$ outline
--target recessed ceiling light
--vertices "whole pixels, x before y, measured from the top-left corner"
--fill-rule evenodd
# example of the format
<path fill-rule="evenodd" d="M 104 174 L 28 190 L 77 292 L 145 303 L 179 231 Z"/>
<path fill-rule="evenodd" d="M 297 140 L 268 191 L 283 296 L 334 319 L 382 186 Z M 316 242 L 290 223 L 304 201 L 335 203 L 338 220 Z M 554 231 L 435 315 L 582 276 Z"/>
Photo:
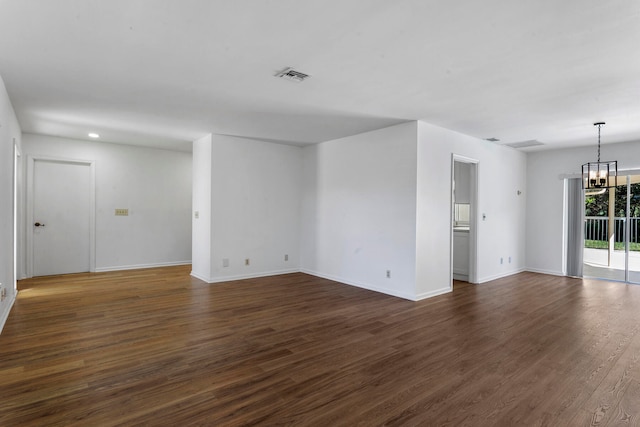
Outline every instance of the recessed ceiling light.
<path fill-rule="evenodd" d="M 99 138 L 100 136 L 99 134 L 95 133 L 90 133 L 87 135 L 91 138 Z"/>

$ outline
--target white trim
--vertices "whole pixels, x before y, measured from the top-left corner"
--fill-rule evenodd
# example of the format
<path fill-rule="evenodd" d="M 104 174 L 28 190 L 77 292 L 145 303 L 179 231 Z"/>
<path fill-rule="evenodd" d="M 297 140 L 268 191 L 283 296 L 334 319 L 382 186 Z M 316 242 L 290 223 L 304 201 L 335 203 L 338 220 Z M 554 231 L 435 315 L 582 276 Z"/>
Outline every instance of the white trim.
<path fill-rule="evenodd" d="M 179 261 L 175 262 L 167 262 L 155 263 L 141 264 L 120 266 L 102 267 L 95 269 L 95 272 L 107 272 L 118 271 L 131 270 L 151 268 L 162 267 L 176 266 L 183 265 L 187 265 L 191 264 L 191 261 Z"/>
<path fill-rule="evenodd" d="M 416 295 L 416 297 L 415 301 L 418 301 L 449 293 L 453 292 L 453 289 L 449 287 L 444 287 L 446 288 L 442 288 L 432 291 L 426 292 Z"/>
<path fill-rule="evenodd" d="M 479 284 L 488 282 L 506 277 L 518 274 L 528 270 L 522 268 L 521 269 L 513 270 L 507 272 L 501 273 L 495 275 L 484 277 L 479 280 Z"/>
<path fill-rule="evenodd" d="M 16 300 L 16 296 L 12 294 L 8 302 L 8 303 L 2 305 L 7 308 L 6 309 L 3 313 L 0 313 L 0 335 L 7 320 L 13 306 Z"/>
<path fill-rule="evenodd" d="M 559 180 L 570 179 L 575 179 L 577 178 L 582 179 L 582 174 L 580 173 L 562 173 L 564 174 L 559 174 L 558 177 Z"/>
<path fill-rule="evenodd" d="M 568 239 L 569 219 L 568 210 L 569 206 L 568 199 L 569 183 L 568 179 L 563 179 L 563 208 L 562 237 L 562 264 L 563 273 L 566 274 L 567 270 L 568 256 L 567 258 L 568 246 Z M 583 209 L 584 207 L 584 200 L 583 202 Z"/>
<path fill-rule="evenodd" d="M 450 166 L 450 186 L 449 190 L 450 199 L 449 228 L 450 232 L 449 249 L 449 286 L 451 290 L 453 290 L 454 272 L 453 266 L 454 252 L 454 235 L 453 231 L 454 227 L 455 203 L 455 169 L 456 155 L 452 153 L 452 158 Z M 469 219 L 471 220 L 471 213 L 470 211 Z"/>
<path fill-rule="evenodd" d="M 286 269 L 284 270 L 276 270 L 272 271 L 249 274 L 245 274 L 228 276 L 223 276 L 207 278 L 196 274 L 195 275 L 192 271 L 191 276 L 199 279 L 211 284 L 215 283 L 219 283 L 233 281 L 242 280 L 265 277 L 286 274 L 297 273 L 301 271 L 297 269 Z"/>
<path fill-rule="evenodd" d="M 207 278 L 203 276 L 196 273 L 192 270 L 190 274 L 191 276 L 204 282 L 209 283 Z"/>
<path fill-rule="evenodd" d="M 377 287 L 349 280 L 343 278 L 306 269 L 290 269 L 288 270 L 283 270 L 251 274 L 230 276 L 207 278 L 191 271 L 191 276 L 210 284 L 264 277 L 283 274 L 302 273 L 334 281 L 339 284 L 352 286 L 412 301 L 416 301 L 451 292 L 453 288 L 449 287 L 423 293 L 418 295 L 412 295 L 402 292 L 398 292 L 392 289 Z"/>
<path fill-rule="evenodd" d="M 471 283 L 480 283 L 477 272 L 479 231 L 478 228 L 478 204 L 479 199 L 478 195 L 479 189 L 479 160 L 452 153 L 451 162 L 450 193 L 450 248 L 450 286 L 453 290 L 453 282 L 455 273 L 453 270 L 453 242 L 454 236 L 453 231 L 454 201 L 454 182 L 455 162 L 466 163 L 472 165 L 470 172 L 472 183 L 470 190 L 470 203 L 471 207 L 469 217 L 470 221 L 469 228 L 469 258 L 468 281 Z"/>
<path fill-rule="evenodd" d="M 524 271 L 529 272 L 535 273 L 542 274 L 557 276 L 566 276 L 566 273 L 559 271 L 541 269 L 531 268 L 528 267 L 524 269 Z"/>
<path fill-rule="evenodd" d="M 479 163 L 479 160 L 472 158 L 453 153 L 452 154 L 452 158 L 453 160 L 465 163 L 472 163 L 476 164 Z"/>
<path fill-rule="evenodd" d="M 26 199 L 26 220 L 25 225 L 26 231 L 26 257 L 27 265 L 26 278 L 33 277 L 34 266 L 33 265 L 33 229 L 30 225 L 34 223 L 33 212 L 33 198 L 35 174 L 35 161 L 41 161 L 58 162 L 85 165 L 90 167 L 90 208 L 89 241 L 89 272 L 96 272 L 96 234 L 95 230 L 96 202 L 96 198 L 95 189 L 96 185 L 95 164 L 95 160 L 87 160 L 48 156 L 34 155 L 27 155 L 27 162 L 26 185 L 27 190 Z"/>
<path fill-rule="evenodd" d="M 21 229 L 22 211 L 23 207 L 19 196 L 22 192 L 22 188 L 18 188 L 18 171 L 22 172 L 22 154 L 20 148 L 16 142 L 16 138 L 13 138 L 13 170 L 12 177 L 13 205 L 13 282 L 12 284 L 14 296 L 17 292 L 17 284 L 19 272 L 19 263 L 22 259 L 22 254 L 19 253 L 18 248 L 22 248 Z M 19 275 L 22 275 L 21 270 Z"/>
<path fill-rule="evenodd" d="M 334 281 L 339 283 L 357 287 L 364 289 L 381 293 L 388 295 L 405 299 L 413 301 L 416 301 L 416 297 L 413 295 L 407 294 L 403 292 L 399 292 L 392 289 L 386 288 L 381 288 L 349 280 L 335 276 L 324 274 L 310 270 L 305 269 L 301 269 L 300 272 L 314 276 Z"/>

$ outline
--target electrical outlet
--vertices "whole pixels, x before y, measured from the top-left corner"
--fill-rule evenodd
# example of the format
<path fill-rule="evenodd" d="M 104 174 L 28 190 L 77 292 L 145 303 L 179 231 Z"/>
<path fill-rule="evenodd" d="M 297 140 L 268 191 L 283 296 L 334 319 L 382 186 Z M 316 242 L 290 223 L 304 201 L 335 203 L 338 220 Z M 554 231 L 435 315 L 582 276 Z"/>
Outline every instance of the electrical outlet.
<path fill-rule="evenodd" d="M 510 255 L 508 258 L 508 263 L 511 263 L 512 262 L 512 258 Z"/>
<path fill-rule="evenodd" d="M 194 213 L 194 217 L 195 219 L 199 219 L 199 211 L 195 211 Z"/>
<path fill-rule="evenodd" d="M 229 259 L 226 258 L 222 260 L 222 266 L 225 267 L 229 267 Z"/>
<path fill-rule="evenodd" d="M 289 258 L 288 254 L 285 254 L 284 257 L 284 261 L 288 261 L 289 259 Z"/>
<path fill-rule="evenodd" d="M 386 270 L 386 277 L 389 278 L 391 277 L 391 272 L 390 270 Z"/>
<path fill-rule="evenodd" d="M 500 260 L 500 264 L 503 264 L 503 259 L 501 256 Z"/>
<path fill-rule="evenodd" d="M 245 266 L 249 266 L 250 264 L 250 260 L 251 259 L 247 258 L 245 260 Z"/>

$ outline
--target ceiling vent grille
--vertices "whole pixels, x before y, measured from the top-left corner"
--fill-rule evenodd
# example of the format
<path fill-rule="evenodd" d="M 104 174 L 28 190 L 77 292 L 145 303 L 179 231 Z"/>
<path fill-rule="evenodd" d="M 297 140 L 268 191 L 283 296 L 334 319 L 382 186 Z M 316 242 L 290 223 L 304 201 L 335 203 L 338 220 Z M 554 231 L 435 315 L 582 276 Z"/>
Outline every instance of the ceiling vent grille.
<path fill-rule="evenodd" d="M 489 138 L 485 138 L 486 141 L 495 142 L 499 142 L 500 140 L 500 139 L 493 137 Z"/>
<path fill-rule="evenodd" d="M 281 78 L 296 82 L 301 82 L 311 77 L 307 74 L 297 71 L 290 67 L 288 67 L 278 73 L 274 76 Z"/>
<path fill-rule="evenodd" d="M 517 142 L 505 144 L 504 145 L 514 148 L 525 148 L 544 145 L 543 143 L 536 140 L 527 140 L 525 141 Z"/>

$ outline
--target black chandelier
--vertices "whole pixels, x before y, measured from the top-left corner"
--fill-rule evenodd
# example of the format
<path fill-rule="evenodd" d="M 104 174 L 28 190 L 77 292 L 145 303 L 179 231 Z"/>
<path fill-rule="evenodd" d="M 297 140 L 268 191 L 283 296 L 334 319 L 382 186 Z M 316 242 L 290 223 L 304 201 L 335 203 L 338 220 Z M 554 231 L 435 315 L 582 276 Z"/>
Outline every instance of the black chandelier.
<path fill-rule="evenodd" d="M 601 128 L 606 122 L 598 122 L 593 124 L 598 127 L 598 155 L 597 162 L 590 162 L 582 165 L 582 177 L 583 189 L 588 190 L 603 189 L 617 186 L 617 161 L 600 161 L 600 140 Z"/>

